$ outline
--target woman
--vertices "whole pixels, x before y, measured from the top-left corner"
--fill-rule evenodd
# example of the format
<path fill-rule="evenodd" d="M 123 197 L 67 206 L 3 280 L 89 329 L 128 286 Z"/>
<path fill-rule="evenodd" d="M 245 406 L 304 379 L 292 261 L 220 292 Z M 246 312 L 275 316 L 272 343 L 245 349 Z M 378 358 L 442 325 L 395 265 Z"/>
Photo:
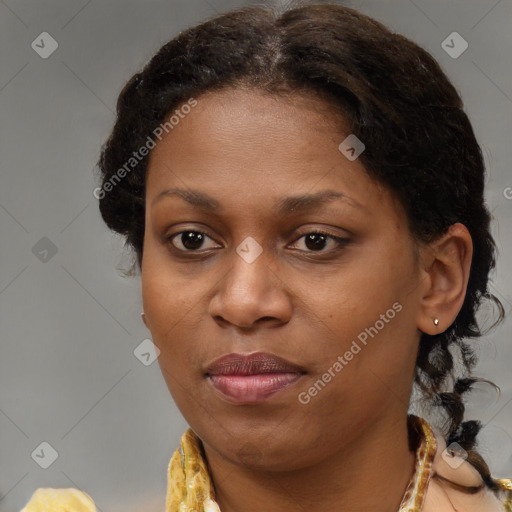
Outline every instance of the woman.
<path fill-rule="evenodd" d="M 479 421 L 464 421 L 463 396 L 478 379 L 470 376 L 475 360 L 471 345 L 462 340 L 481 336 L 474 314 L 486 299 L 503 306 L 488 290 L 488 276 L 495 263 L 495 247 L 490 231 L 490 215 L 484 203 L 484 165 L 481 152 L 456 90 L 427 51 L 351 8 L 325 4 L 300 6 L 281 13 L 262 7 L 250 7 L 224 14 L 183 32 L 161 48 L 141 72 L 133 76 L 119 95 L 116 124 L 100 155 L 102 184 L 95 192 L 104 221 L 113 230 L 124 235 L 136 254 L 141 276 L 145 323 L 159 352 L 159 364 L 172 397 L 190 426 L 169 463 L 166 511 L 274 512 L 287 510 L 423 512 L 512 511 L 512 481 L 493 477 L 475 447 Z M 38 489 L 23 511 L 95 510 L 91 497 L 75 489 Z M 423 393 L 426 405 L 438 407 L 440 423 L 437 427 L 408 411 L 414 383 Z M 452 349 L 465 370 L 456 374 Z"/>

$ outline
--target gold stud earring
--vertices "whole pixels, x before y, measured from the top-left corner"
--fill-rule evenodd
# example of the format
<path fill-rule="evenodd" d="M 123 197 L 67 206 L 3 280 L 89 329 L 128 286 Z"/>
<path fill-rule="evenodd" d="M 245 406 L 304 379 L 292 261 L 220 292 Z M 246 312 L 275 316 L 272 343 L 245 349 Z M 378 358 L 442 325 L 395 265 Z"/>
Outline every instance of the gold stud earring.
<path fill-rule="evenodd" d="M 437 317 L 433 319 L 434 326 L 435 325 L 437 326 L 439 324 L 439 320 Z"/>

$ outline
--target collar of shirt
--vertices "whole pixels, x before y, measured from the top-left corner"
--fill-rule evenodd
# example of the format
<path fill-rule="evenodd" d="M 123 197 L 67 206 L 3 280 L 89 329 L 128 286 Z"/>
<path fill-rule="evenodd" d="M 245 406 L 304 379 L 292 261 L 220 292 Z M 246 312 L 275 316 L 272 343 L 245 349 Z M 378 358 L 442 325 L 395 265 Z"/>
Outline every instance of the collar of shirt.
<path fill-rule="evenodd" d="M 435 433 L 429 423 L 424 419 L 414 415 L 408 415 L 408 424 L 410 440 L 416 447 L 416 460 L 415 469 L 397 512 L 512 512 L 512 479 L 497 479 L 498 491 L 493 492 L 486 486 L 477 470 L 460 455 L 453 455 L 453 450 L 446 450 L 446 444 L 442 436 Z M 168 468 L 168 479 L 166 499 L 166 512 L 221 512 L 215 498 L 215 492 L 203 453 L 201 441 L 189 427 L 182 436 L 180 446 L 172 455 Z"/>

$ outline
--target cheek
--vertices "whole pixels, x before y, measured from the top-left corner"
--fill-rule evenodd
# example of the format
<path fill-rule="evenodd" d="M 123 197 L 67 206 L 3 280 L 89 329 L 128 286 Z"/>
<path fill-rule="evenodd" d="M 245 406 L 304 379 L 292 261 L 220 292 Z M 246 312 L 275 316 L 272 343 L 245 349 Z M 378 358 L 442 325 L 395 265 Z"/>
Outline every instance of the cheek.
<path fill-rule="evenodd" d="M 344 338 L 355 337 L 366 328 L 372 326 L 383 315 L 393 318 L 396 311 L 391 307 L 403 296 L 403 289 L 406 284 L 403 277 L 404 269 L 393 263 L 385 253 L 371 257 L 363 254 L 344 268 L 341 268 L 326 281 L 320 292 L 315 294 L 318 312 L 322 317 L 327 319 L 335 332 L 342 334 Z M 385 313 L 391 309 L 388 315 Z"/>
<path fill-rule="evenodd" d="M 164 269 L 158 272 L 156 266 L 151 266 L 148 259 L 148 265 L 143 269 L 141 282 L 142 288 L 143 308 L 148 319 L 152 340 L 156 347 L 161 351 L 158 359 L 165 378 L 169 379 L 167 372 L 173 375 L 180 375 L 180 381 L 187 379 L 187 374 L 193 366 L 194 354 L 200 341 L 195 336 L 199 319 L 200 309 L 199 304 L 201 295 L 192 287 L 187 285 L 176 278 L 176 274 Z"/>
<path fill-rule="evenodd" d="M 143 305 L 151 324 L 152 330 L 159 333 L 164 329 L 168 329 L 182 320 L 191 309 L 200 302 L 204 288 L 197 276 L 180 273 L 163 247 L 154 247 L 154 243 L 148 244 L 147 251 L 144 256 L 141 280 Z"/>
<path fill-rule="evenodd" d="M 324 395 L 336 394 L 340 400 L 347 400 L 357 405 L 359 398 L 368 406 L 388 395 L 391 388 L 404 386 L 403 374 L 408 375 L 413 367 L 416 347 L 416 332 L 412 314 L 414 310 L 413 298 L 410 294 L 410 260 L 397 258 L 398 246 L 383 244 L 382 249 L 368 252 L 334 274 L 315 296 L 316 313 L 328 326 L 329 342 L 322 344 L 322 349 L 317 352 L 314 381 L 330 370 L 336 375 L 326 386 L 332 390 Z M 339 363 L 338 356 L 344 360 Z"/>

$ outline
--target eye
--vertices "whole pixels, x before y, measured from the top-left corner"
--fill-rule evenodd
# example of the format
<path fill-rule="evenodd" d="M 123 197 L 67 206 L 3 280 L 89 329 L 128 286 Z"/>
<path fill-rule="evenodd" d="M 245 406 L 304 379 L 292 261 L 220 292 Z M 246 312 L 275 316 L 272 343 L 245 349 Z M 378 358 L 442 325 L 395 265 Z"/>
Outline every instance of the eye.
<path fill-rule="evenodd" d="M 301 235 L 295 242 L 303 238 L 306 249 L 298 249 L 307 252 L 319 252 L 326 253 L 340 249 L 350 243 L 350 239 L 341 238 L 319 230 L 313 230 Z M 165 240 L 180 252 L 198 252 L 199 249 L 205 249 L 203 245 L 206 239 L 213 240 L 207 234 L 201 231 L 191 230 L 185 230 L 169 236 Z M 326 251 L 322 250 L 328 245 L 331 240 L 331 249 Z"/>
<path fill-rule="evenodd" d="M 166 238 L 167 241 L 171 243 L 174 247 L 180 251 L 185 252 L 197 252 L 198 249 L 201 249 L 205 239 L 212 239 L 205 233 L 200 231 L 190 230 L 186 230 L 174 234 Z"/>
<path fill-rule="evenodd" d="M 318 230 L 314 230 L 300 236 L 295 243 L 304 237 L 304 244 L 306 248 L 306 252 L 321 252 L 326 253 L 340 249 L 348 244 L 351 240 L 331 235 L 328 233 Z M 324 248 L 329 245 L 327 241 L 331 240 L 331 250 L 323 251 Z"/>

